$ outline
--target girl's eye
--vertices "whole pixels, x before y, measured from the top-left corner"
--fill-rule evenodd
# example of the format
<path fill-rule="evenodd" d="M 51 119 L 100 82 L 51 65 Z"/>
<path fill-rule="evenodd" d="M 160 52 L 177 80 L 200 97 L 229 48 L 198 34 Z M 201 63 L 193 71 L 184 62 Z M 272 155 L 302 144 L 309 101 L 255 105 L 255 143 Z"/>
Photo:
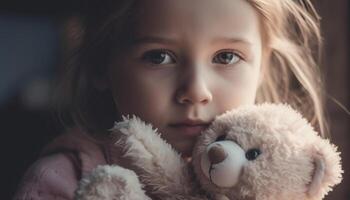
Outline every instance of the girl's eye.
<path fill-rule="evenodd" d="M 220 53 L 213 58 L 213 62 L 221 64 L 225 64 L 225 65 L 238 63 L 241 59 L 241 58 L 237 53 L 231 52 L 222 52 Z"/>
<path fill-rule="evenodd" d="M 165 50 L 152 50 L 147 52 L 143 55 L 142 59 L 152 63 L 153 64 L 170 64 L 175 62 L 175 61 L 170 54 Z"/>

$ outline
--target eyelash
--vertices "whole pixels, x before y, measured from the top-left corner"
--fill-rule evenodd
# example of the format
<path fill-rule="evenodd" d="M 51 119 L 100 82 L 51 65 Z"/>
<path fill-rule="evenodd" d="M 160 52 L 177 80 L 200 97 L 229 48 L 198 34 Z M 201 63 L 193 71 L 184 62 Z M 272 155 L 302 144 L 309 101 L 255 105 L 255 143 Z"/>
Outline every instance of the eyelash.
<path fill-rule="evenodd" d="M 176 60 L 176 56 L 170 51 L 166 49 L 156 49 L 148 51 L 142 55 L 142 60 L 149 62 L 153 65 L 163 65 L 165 64 L 156 63 L 152 63 L 151 59 L 152 59 L 151 57 L 153 53 L 158 54 L 162 53 L 166 53 L 170 58 L 171 59 L 174 61 Z M 219 53 L 232 53 L 235 57 L 236 55 L 238 59 L 239 60 L 234 63 L 230 64 L 222 64 L 225 65 L 233 65 L 238 63 L 243 60 L 243 61 L 245 60 L 241 54 L 236 52 L 236 51 L 229 49 L 225 49 L 220 51 L 219 51 L 212 60 L 213 61 L 216 57 L 216 56 L 221 54 Z"/>
<path fill-rule="evenodd" d="M 143 60 L 149 62 L 153 65 L 160 65 L 162 64 L 151 63 L 151 59 L 153 59 L 149 57 L 151 57 L 153 53 L 158 54 L 162 53 L 166 53 L 166 54 L 171 56 L 169 57 L 173 60 L 176 60 L 176 56 L 170 51 L 166 49 L 155 49 L 153 50 L 147 51 L 147 52 L 143 54 L 142 59 Z"/>
<path fill-rule="evenodd" d="M 218 54 L 219 55 L 221 53 L 231 53 L 235 56 L 237 56 L 238 60 L 237 62 L 230 64 L 223 64 L 226 65 L 234 65 L 240 62 L 245 60 L 241 54 L 242 53 L 238 53 L 237 51 L 230 49 L 222 49 L 224 50 L 220 50 L 217 54 L 216 52 L 215 57 L 211 60 L 214 60 Z"/>

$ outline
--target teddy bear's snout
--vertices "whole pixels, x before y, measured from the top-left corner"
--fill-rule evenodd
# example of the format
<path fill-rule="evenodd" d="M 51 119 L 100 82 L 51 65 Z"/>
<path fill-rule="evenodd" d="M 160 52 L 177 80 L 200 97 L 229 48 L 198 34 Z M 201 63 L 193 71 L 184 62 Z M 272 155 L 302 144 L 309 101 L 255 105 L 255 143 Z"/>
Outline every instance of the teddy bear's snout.
<path fill-rule="evenodd" d="M 208 152 L 208 157 L 211 164 L 217 164 L 222 162 L 226 159 L 228 154 L 226 152 L 220 145 L 216 145 L 212 147 L 211 147 Z"/>
<path fill-rule="evenodd" d="M 245 163 L 249 161 L 246 159 L 245 152 L 240 145 L 233 141 L 227 140 L 223 141 L 213 142 L 207 146 L 206 151 L 203 152 L 201 158 L 201 168 L 203 173 L 207 178 L 210 182 L 219 187 L 227 187 L 225 188 L 233 187 L 238 181 Z"/>

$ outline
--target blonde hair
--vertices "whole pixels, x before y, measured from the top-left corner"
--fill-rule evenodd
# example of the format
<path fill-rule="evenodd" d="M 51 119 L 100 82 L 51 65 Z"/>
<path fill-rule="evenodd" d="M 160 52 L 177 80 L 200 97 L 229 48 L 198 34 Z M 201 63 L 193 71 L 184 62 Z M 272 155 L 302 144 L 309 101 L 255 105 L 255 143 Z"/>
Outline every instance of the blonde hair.
<path fill-rule="evenodd" d="M 257 93 L 257 102 L 285 102 L 290 104 L 301 112 L 316 128 L 320 133 L 324 137 L 328 136 L 328 129 L 324 106 L 324 90 L 323 81 L 318 63 L 321 57 L 322 41 L 320 30 L 320 18 L 309 0 L 280 0 L 276 1 L 266 0 L 247 0 L 260 13 L 262 26 L 265 38 L 265 50 L 268 58 L 263 67 L 264 73 L 264 79 Z"/>
<path fill-rule="evenodd" d="M 314 8 L 309 0 L 247 0 L 260 14 L 264 38 L 264 52 L 266 59 L 263 66 L 264 74 L 263 81 L 258 91 L 256 102 L 287 102 L 303 113 L 320 132 L 322 136 L 327 136 L 327 129 L 323 105 L 322 84 L 320 71 L 314 58 L 319 56 L 322 42 L 320 33 L 319 18 Z M 129 25 L 133 15 L 132 10 L 136 1 L 126 0 L 111 1 L 103 4 L 89 5 L 95 13 L 88 13 L 84 23 L 84 35 L 80 49 L 73 57 L 73 63 L 69 65 L 60 89 L 61 93 L 58 93 L 59 111 L 67 110 L 71 120 L 81 127 L 87 129 L 89 133 L 103 132 L 112 126 L 116 111 L 113 104 L 111 94 L 101 92 L 94 88 L 94 76 L 102 76 L 105 67 L 108 63 L 110 53 L 124 44 L 120 41 L 127 40 L 129 30 L 125 30 Z M 65 112 L 60 112 L 64 116 Z"/>

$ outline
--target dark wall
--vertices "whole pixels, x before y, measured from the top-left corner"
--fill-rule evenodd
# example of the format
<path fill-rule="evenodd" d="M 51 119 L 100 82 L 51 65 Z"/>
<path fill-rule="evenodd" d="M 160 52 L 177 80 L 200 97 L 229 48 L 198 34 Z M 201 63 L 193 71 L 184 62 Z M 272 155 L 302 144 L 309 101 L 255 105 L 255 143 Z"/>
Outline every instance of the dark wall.
<path fill-rule="evenodd" d="M 344 106 L 348 109 L 350 109 L 350 79 L 349 58 L 350 54 L 349 44 L 350 18 L 349 14 L 350 8 L 350 3 L 346 0 L 316 0 L 314 1 L 319 9 L 322 20 L 322 30 L 324 34 L 325 50 L 324 55 L 323 66 L 326 81 L 327 91 L 330 96 L 327 100 L 327 106 L 329 113 L 331 125 L 331 131 L 333 142 L 339 146 L 339 149 L 342 153 L 343 166 L 345 171 L 344 175 L 344 179 L 341 185 L 335 188 L 335 189 L 326 199 L 346 200 L 350 199 L 350 158 L 349 154 L 350 150 L 350 113 L 341 107 Z"/>
<path fill-rule="evenodd" d="M 0 12 L 12 12 L 20 14 L 33 15 L 50 16 L 48 17 L 56 16 L 60 17 L 64 15 L 68 15 L 72 13 L 80 12 L 83 4 L 89 0 L 54 0 L 50 1 L 44 0 L 33 0 L 29 1 L 21 0 L 2 0 L 0 3 Z"/>
<path fill-rule="evenodd" d="M 58 70 L 62 63 L 63 49 L 62 43 L 63 39 L 65 21 L 73 14 L 79 11 L 79 6 L 77 1 L 45 1 L 41 0 L 27 1 L 13 0 L 15 1 L 0 1 L 0 128 L 2 137 L 0 146 L 1 150 L 1 182 L 0 199 L 11 199 L 20 179 L 28 167 L 38 156 L 41 150 L 45 144 L 59 134 L 60 134 L 63 128 L 54 117 L 50 105 L 51 97 Z"/>

